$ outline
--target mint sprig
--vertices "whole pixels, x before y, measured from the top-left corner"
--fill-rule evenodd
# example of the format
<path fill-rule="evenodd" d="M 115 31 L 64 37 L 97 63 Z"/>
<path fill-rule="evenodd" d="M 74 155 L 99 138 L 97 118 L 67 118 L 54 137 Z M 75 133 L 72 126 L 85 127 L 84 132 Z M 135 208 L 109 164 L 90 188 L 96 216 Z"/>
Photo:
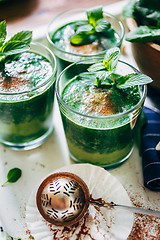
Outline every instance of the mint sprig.
<path fill-rule="evenodd" d="M 23 31 L 19 32 L 12 37 L 7 41 L 6 40 L 7 35 L 6 26 L 6 22 L 5 20 L 1 22 L 0 23 L 0 62 L 4 62 L 3 63 L 6 61 L 11 60 L 12 56 L 14 55 L 14 56 L 22 53 L 29 50 L 30 48 L 30 43 L 32 39 L 32 32 L 30 31 Z"/>
<path fill-rule="evenodd" d="M 120 54 L 120 49 L 116 47 L 108 50 L 105 55 L 103 60 L 98 63 L 96 63 L 92 65 L 87 69 L 89 71 L 86 73 L 80 74 L 78 78 L 83 79 L 84 77 L 89 78 L 93 83 L 93 78 L 95 82 L 94 84 L 98 87 L 102 85 L 115 85 L 115 87 L 119 89 L 123 89 L 128 88 L 133 86 L 144 85 L 152 82 L 152 79 L 146 75 L 141 73 L 133 73 L 125 75 L 125 76 L 115 73 L 117 66 Z"/>
<path fill-rule="evenodd" d="M 82 45 L 91 43 L 97 39 L 100 33 L 101 34 L 111 28 L 111 23 L 107 20 L 103 18 L 103 13 L 102 6 L 98 6 L 100 7 L 90 9 L 86 12 L 88 21 L 82 21 L 77 23 L 75 27 L 75 33 L 70 39 L 70 43 L 74 45 Z"/>

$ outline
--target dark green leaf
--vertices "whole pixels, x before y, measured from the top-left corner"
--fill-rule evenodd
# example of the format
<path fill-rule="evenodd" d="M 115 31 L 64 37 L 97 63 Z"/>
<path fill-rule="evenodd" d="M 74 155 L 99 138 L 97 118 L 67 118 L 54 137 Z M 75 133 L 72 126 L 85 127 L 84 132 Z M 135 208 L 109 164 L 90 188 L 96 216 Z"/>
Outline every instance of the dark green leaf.
<path fill-rule="evenodd" d="M 111 27 L 111 25 L 109 21 L 105 19 L 98 19 L 100 20 L 96 21 L 96 27 L 95 28 L 96 32 L 103 32 L 107 30 Z"/>
<path fill-rule="evenodd" d="M 152 42 L 156 40 L 160 40 L 160 29 L 158 28 L 145 26 L 141 26 L 137 28 L 133 31 L 129 32 L 126 36 L 126 40 L 132 42 L 140 42 L 144 43 L 148 42 Z"/>
<path fill-rule="evenodd" d="M 20 41 L 9 41 L 5 43 L 2 47 L 2 51 L 3 55 L 7 56 L 10 55 L 17 54 L 21 53 L 30 49 L 29 45 L 27 45 L 24 43 Z"/>
<path fill-rule="evenodd" d="M 158 2 L 154 0 L 152 1 L 137 1 L 135 5 L 134 11 L 134 15 L 133 18 L 135 19 L 139 26 L 141 25 L 152 26 L 156 26 L 157 24 L 157 22 L 160 17 L 160 1 Z M 150 2 L 151 4 L 148 3 Z"/>
<path fill-rule="evenodd" d="M 94 27 L 96 27 L 96 21 L 103 18 L 103 13 L 102 6 L 98 6 L 100 7 L 93 8 L 87 11 L 87 15 L 90 26 L 91 25 Z"/>
<path fill-rule="evenodd" d="M 22 31 L 20 32 L 19 32 L 12 37 L 9 41 L 20 41 L 26 44 L 29 44 L 31 42 L 32 38 L 32 32 L 30 31 Z"/>
<path fill-rule="evenodd" d="M 17 168 L 14 168 L 10 170 L 7 175 L 7 181 L 2 185 L 0 186 L 4 186 L 7 182 L 12 183 L 16 182 L 20 177 L 21 177 L 22 173 L 21 169 Z"/>
<path fill-rule="evenodd" d="M 2 46 L 6 38 L 7 33 L 6 30 L 6 21 L 2 21 L 1 23 L 0 21 L 0 48 Z"/>
<path fill-rule="evenodd" d="M 94 40 L 95 42 L 96 36 L 92 35 L 89 35 L 83 32 L 76 34 L 71 37 L 70 39 L 70 43 L 74 45 L 83 45 L 91 43 L 92 43 Z"/>
<path fill-rule="evenodd" d="M 133 86 L 140 85 L 144 85 L 152 82 L 152 79 L 149 77 L 143 74 L 139 73 L 131 73 L 133 74 L 129 74 L 124 76 L 119 77 L 116 81 L 117 83 L 117 88 L 122 89 L 127 88 Z"/>

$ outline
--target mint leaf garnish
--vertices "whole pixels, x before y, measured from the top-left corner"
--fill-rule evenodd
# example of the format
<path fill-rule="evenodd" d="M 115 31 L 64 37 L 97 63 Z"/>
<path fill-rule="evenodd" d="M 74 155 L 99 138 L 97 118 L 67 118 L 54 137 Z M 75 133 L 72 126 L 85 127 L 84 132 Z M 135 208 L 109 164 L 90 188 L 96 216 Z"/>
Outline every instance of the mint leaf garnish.
<path fill-rule="evenodd" d="M 7 33 L 6 30 L 6 21 L 2 21 L 1 23 L 0 21 L 0 46 L 2 46 L 6 38 Z"/>
<path fill-rule="evenodd" d="M 32 32 L 30 31 L 23 31 L 19 32 L 12 37 L 11 38 L 9 41 L 20 41 L 26 44 L 30 44 L 30 43 L 32 39 Z"/>
<path fill-rule="evenodd" d="M 17 55 L 24 52 L 29 50 L 30 48 L 30 43 L 32 39 L 32 32 L 30 31 L 23 31 L 19 32 L 12 37 L 7 41 L 6 40 L 7 33 L 6 30 L 6 21 L 2 21 L 1 23 L 0 21 L 0 62 L 3 62 L 8 61 L 9 57 L 13 55 Z"/>
<path fill-rule="evenodd" d="M 116 87 L 120 89 L 128 88 L 129 87 L 138 85 L 142 85 L 150 83 L 152 81 L 151 78 L 141 73 L 131 73 L 133 74 L 129 74 L 124 76 L 119 77 L 116 82 L 117 82 Z"/>
<path fill-rule="evenodd" d="M 9 171 L 7 175 L 7 181 L 1 185 L 3 187 L 7 182 L 12 183 L 16 182 L 20 177 L 21 177 L 22 173 L 21 169 L 17 168 L 14 168 L 10 170 Z"/>
<path fill-rule="evenodd" d="M 88 70 L 88 75 L 84 73 L 77 76 L 82 76 L 87 78 L 89 77 L 87 76 L 92 76 L 92 80 L 94 79 L 94 83 L 98 88 L 102 85 L 114 85 L 119 89 L 123 89 L 135 86 L 148 84 L 148 83 L 152 82 L 152 79 L 146 75 L 145 75 L 141 73 L 133 73 L 123 76 L 119 74 L 115 73 L 117 66 L 120 54 L 120 49 L 116 47 L 112 48 L 107 51 L 104 57 L 104 59 L 97 63 L 92 64 L 87 70 Z"/>
<path fill-rule="evenodd" d="M 18 41 L 9 41 L 4 44 L 3 45 L 1 48 L 1 54 L 4 56 L 8 56 L 21 53 L 30 49 L 30 47 L 22 42 Z"/>
<path fill-rule="evenodd" d="M 82 45 L 91 43 L 97 39 L 98 39 L 99 35 L 104 33 L 111 28 L 111 25 L 109 21 L 105 19 L 103 19 L 103 11 L 101 5 L 100 7 L 94 8 L 91 9 L 86 12 L 88 21 L 79 22 L 75 27 L 75 33 L 70 39 L 70 43 L 74 45 Z"/>

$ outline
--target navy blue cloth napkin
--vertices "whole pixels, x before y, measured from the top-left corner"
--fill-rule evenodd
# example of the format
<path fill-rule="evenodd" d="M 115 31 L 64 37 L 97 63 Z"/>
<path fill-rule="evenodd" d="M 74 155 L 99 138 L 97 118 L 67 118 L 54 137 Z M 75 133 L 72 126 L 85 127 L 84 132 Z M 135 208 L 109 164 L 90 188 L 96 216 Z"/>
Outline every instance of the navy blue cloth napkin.
<path fill-rule="evenodd" d="M 158 153 L 155 148 L 158 143 L 160 140 L 160 114 L 153 111 L 148 108 L 144 107 L 143 110 L 146 116 L 147 122 L 145 126 L 143 127 L 142 132 L 142 158 L 143 168 L 144 186 L 153 191 L 160 191 L 160 157 Z"/>

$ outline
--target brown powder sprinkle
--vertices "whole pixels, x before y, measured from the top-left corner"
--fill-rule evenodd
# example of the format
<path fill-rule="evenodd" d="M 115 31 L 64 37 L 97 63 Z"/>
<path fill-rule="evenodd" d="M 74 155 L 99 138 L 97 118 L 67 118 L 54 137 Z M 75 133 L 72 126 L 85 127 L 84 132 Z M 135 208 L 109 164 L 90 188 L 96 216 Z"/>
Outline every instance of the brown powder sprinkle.
<path fill-rule="evenodd" d="M 64 227 L 60 227 L 53 225 L 50 224 L 46 222 L 50 229 L 50 232 L 52 232 L 53 240 L 57 240 L 61 239 L 66 240 L 70 240 L 74 235 L 74 240 L 81 240 L 83 239 L 98 240 L 96 236 L 100 236 L 100 239 L 106 240 L 108 239 L 109 240 L 109 233 L 111 225 L 114 224 L 114 218 L 110 218 L 109 221 L 103 216 L 103 214 L 98 206 L 91 206 L 91 207 L 90 211 L 88 208 L 88 210 L 84 217 L 77 223 L 71 226 Z M 104 229 L 102 231 L 101 227 L 102 228 Z"/>
<path fill-rule="evenodd" d="M 132 239 L 141 240 L 160 240 L 160 218 L 156 218 L 156 217 L 139 214 L 135 214 L 135 221 L 131 232 L 128 238 L 128 240 L 134 240 Z"/>

